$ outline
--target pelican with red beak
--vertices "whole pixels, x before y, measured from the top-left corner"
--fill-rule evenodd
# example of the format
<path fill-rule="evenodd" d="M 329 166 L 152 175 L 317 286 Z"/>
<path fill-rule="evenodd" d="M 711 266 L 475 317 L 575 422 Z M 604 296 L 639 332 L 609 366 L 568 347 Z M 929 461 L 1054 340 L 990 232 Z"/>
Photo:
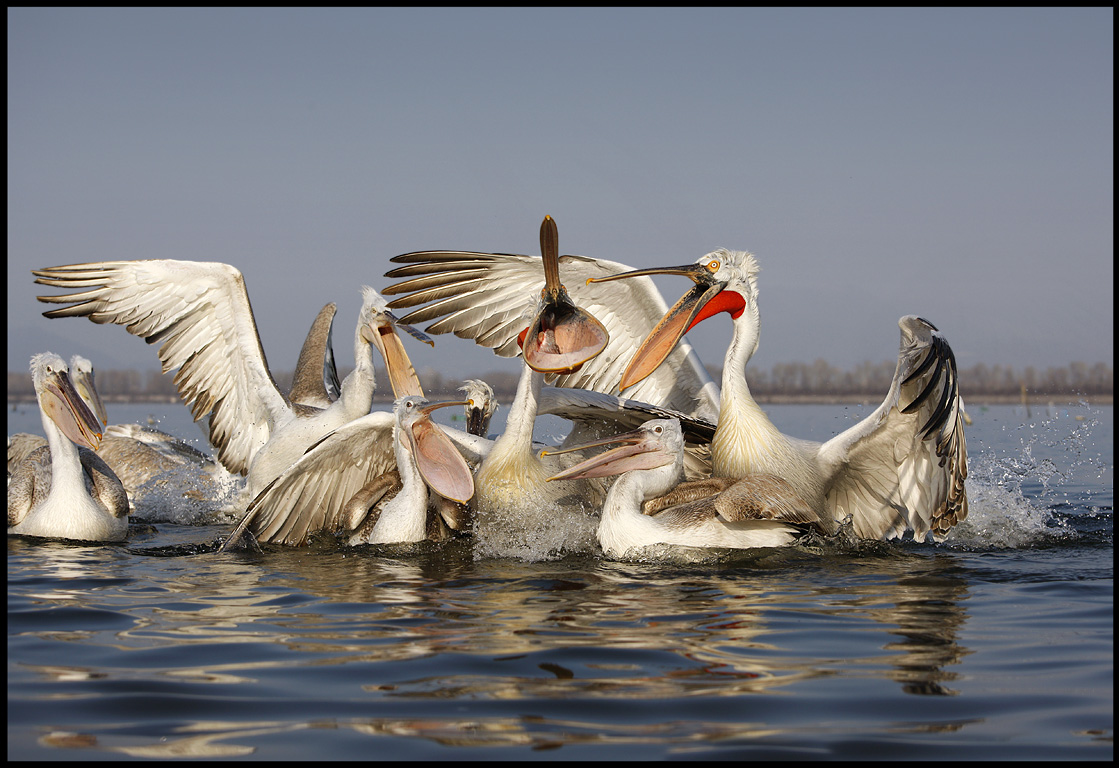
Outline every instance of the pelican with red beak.
<path fill-rule="evenodd" d="M 662 544 L 707 548 L 746 548 L 783 546 L 795 542 L 810 526 L 825 533 L 834 533 L 837 527 L 831 520 L 823 520 L 782 479 L 768 475 L 754 475 L 741 480 L 715 479 L 683 484 L 684 437 L 678 419 L 653 419 L 632 431 L 567 449 L 549 450 L 548 454 L 572 450 L 584 451 L 596 447 L 618 445 L 548 478 L 554 480 L 620 475 L 610 488 L 602 508 L 596 535 L 605 554 L 619 559 L 632 550 Z M 651 510 L 645 503 L 655 500 L 659 502 Z"/>
<path fill-rule="evenodd" d="M 923 541 L 930 531 L 940 541 L 967 513 L 966 489 L 967 461 L 963 414 L 954 355 L 945 337 L 930 323 L 914 315 L 900 318 L 901 344 L 894 378 L 884 401 L 869 417 L 822 444 L 784 436 L 751 395 L 744 370 L 758 346 L 760 323 L 756 258 L 748 252 L 719 249 L 686 266 L 636 270 L 593 280 L 599 282 L 663 274 L 683 275 L 695 284 L 667 313 L 641 344 L 621 377 L 620 388 L 624 392 L 657 370 L 686 332 L 703 320 L 725 312 L 732 318 L 733 336 L 724 361 L 719 421 L 711 447 L 714 476 L 740 479 L 755 474 L 772 474 L 785 480 L 812 508 L 836 521 L 850 520 L 855 535 L 873 539 L 894 539 L 912 529 L 914 538 Z"/>
<path fill-rule="evenodd" d="M 127 536 L 129 507 L 125 490 L 119 479 L 95 452 L 101 439 L 103 426 L 74 388 L 67 365 L 60 356 L 47 352 L 31 358 L 31 372 L 48 444 L 35 450 L 14 469 L 8 484 L 8 535 L 23 535 L 91 541 L 120 541 Z"/>

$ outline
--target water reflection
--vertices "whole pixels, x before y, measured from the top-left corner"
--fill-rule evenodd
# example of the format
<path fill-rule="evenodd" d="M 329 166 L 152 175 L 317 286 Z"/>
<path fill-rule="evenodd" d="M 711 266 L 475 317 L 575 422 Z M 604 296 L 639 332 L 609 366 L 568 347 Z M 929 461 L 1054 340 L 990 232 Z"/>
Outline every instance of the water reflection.
<path fill-rule="evenodd" d="M 467 546 L 426 544 L 398 550 L 278 549 L 259 554 L 174 554 L 120 548 L 9 542 L 9 561 L 20 561 L 9 589 L 9 640 L 18 635 L 72 649 L 50 664 L 18 663 L 26 686 L 59 698 L 106 699 L 105 721 L 118 728 L 110 697 L 160 681 L 178 737 L 159 743 L 116 738 L 97 747 L 139 756 L 235 756 L 276 730 L 344 726 L 362 733 L 406 735 L 452 744 L 628 743 L 716 741 L 789 731 L 795 718 L 775 714 L 772 694 L 792 695 L 792 705 L 838 678 L 889 681 L 913 696 L 952 695 L 953 668 L 970 651 L 958 641 L 970 590 L 953 555 L 886 546 L 857 556 L 801 552 L 742 556 L 713 565 L 620 563 L 584 558 L 538 563 L 496 560 L 476 562 Z M 215 719 L 203 728 L 194 709 L 185 706 L 176 718 L 174 704 L 203 697 L 225 712 L 231 699 L 247 697 L 254 722 Z M 621 704 L 597 721 L 586 707 L 596 700 Z M 87 732 L 60 716 L 46 734 Z M 51 746 L 89 745 L 79 737 L 45 738 Z M 483 702 L 502 703 L 498 709 L 475 710 Z M 70 611 L 64 623 L 50 618 L 57 611 Z"/>

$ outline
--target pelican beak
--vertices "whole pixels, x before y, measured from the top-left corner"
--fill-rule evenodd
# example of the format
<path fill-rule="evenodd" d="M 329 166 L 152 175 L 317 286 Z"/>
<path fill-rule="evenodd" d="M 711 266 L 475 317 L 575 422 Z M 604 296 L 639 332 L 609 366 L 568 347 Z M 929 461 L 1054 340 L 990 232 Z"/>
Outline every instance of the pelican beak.
<path fill-rule="evenodd" d="M 559 279 L 558 230 L 554 220 L 547 215 L 541 226 L 540 237 L 545 276 L 545 286 L 542 292 L 542 307 L 522 338 L 522 353 L 526 363 L 534 370 L 546 373 L 563 374 L 576 372 L 581 365 L 601 353 L 609 340 L 609 333 L 600 321 L 574 304 Z"/>
<path fill-rule="evenodd" d="M 473 435 L 485 436 L 484 431 L 486 414 L 484 408 L 476 405 L 474 400 L 468 401 L 467 420 L 467 432 Z"/>
<path fill-rule="evenodd" d="M 417 410 L 417 415 L 410 428 L 406 430 L 417 467 L 429 487 L 440 496 L 463 503 L 467 502 L 474 494 L 473 476 L 461 454 L 440 427 L 431 420 L 430 414 L 438 408 L 467 405 L 467 401 L 448 401 L 427 404 Z"/>
<path fill-rule="evenodd" d="M 362 326 L 362 336 L 376 347 L 383 357 L 395 398 L 406 396 L 423 396 L 422 388 L 419 382 L 418 377 L 402 344 L 397 329 L 402 329 L 424 343 L 434 346 L 434 342 L 420 331 L 408 325 L 398 322 L 396 317 L 389 312 L 383 311 L 376 316 L 373 322 Z"/>
<path fill-rule="evenodd" d="M 102 437 L 102 426 L 94 414 L 78 394 L 68 374 L 58 370 L 47 378 L 40 396 L 42 408 L 72 442 L 95 451 L 99 445 Z"/>
<path fill-rule="evenodd" d="M 609 445 L 622 445 L 585 460 L 546 479 L 550 480 L 597 478 L 621 474 L 633 470 L 651 469 L 673 463 L 676 457 L 665 451 L 661 443 L 645 430 L 639 429 L 633 431 L 594 441 L 579 446 L 558 450 L 541 450 L 541 456 L 568 452 Z"/>
<path fill-rule="evenodd" d="M 729 312 L 736 318 L 746 306 L 743 297 L 734 291 L 724 291 L 727 283 L 717 280 L 704 265 L 697 263 L 676 267 L 641 269 L 601 278 L 592 278 L 588 282 L 603 282 L 632 277 L 662 274 L 681 275 L 691 278 L 696 284 L 666 314 L 641 344 L 626 369 L 619 384 L 619 391 L 623 391 L 637 384 L 654 372 L 672 351 L 684 334 L 701 321 L 720 312 Z"/>
<path fill-rule="evenodd" d="M 76 392 L 88 406 L 103 427 L 107 425 L 107 411 L 102 399 L 96 389 L 91 372 L 88 379 L 84 378 L 80 378 L 74 385 Z"/>

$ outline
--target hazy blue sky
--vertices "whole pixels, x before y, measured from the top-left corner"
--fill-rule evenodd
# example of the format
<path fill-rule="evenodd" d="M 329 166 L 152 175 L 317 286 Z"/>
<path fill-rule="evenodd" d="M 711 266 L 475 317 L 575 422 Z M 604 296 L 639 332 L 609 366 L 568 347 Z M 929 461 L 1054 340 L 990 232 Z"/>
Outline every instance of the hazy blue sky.
<path fill-rule="evenodd" d="M 290 371 L 314 314 L 327 301 L 339 302 L 334 341 L 340 365 L 352 366 L 351 341 L 363 283 L 382 288 L 392 255 L 432 248 L 539 253 L 538 226 L 546 213 L 558 220 L 561 251 L 647 266 L 686 263 L 719 246 L 754 251 L 760 262 L 762 329 L 757 366 L 822 358 L 839 367 L 895 359 L 900 315 L 918 313 L 945 332 L 963 368 L 982 362 L 1019 368 L 1113 361 L 1113 9 L 770 10 L 760 9 L 377 9 L 356 10 L 254 10 L 8 9 L 8 368 L 25 371 L 32 352 L 84 353 L 102 368 L 157 367 L 156 351 L 120 327 L 42 318 L 32 268 L 109 259 L 171 258 L 228 262 L 244 272 L 269 363 Z M 462 377 L 516 366 L 465 340 L 440 335 L 434 349 L 408 343 L 416 366 Z M 724 317 L 700 326 L 689 335 L 705 362 L 720 367 L 730 328 Z M 688 285 L 679 277 L 660 283 L 670 305 Z"/>

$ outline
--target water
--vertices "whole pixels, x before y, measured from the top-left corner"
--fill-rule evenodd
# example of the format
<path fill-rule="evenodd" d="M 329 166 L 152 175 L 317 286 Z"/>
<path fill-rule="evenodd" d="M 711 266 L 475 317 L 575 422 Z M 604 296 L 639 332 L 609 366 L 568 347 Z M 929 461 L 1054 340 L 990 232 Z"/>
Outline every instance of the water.
<path fill-rule="evenodd" d="M 944 544 L 872 543 L 853 549 L 791 549 L 739 553 L 704 562 L 620 563 L 585 554 L 554 560 L 475 559 L 468 545 L 366 548 L 267 548 L 263 554 L 214 552 L 230 525 L 158 522 L 119 545 L 91 546 L 10 537 L 8 543 L 8 759 L 229 758 L 272 759 L 1113 759 L 1113 407 L 1021 407 L 972 405 L 969 430 L 971 516 Z M 787 433 L 822 440 L 870 411 L 869 407 L 773 406 L 770 416 Z M 175 435 L 199 437 L 183 406 L 109 406 L 112 421 L 142 421 L 152 412 Z M 37 414 L 24 405 L 9 414 L 9 431 L 41 431 Z"/>

